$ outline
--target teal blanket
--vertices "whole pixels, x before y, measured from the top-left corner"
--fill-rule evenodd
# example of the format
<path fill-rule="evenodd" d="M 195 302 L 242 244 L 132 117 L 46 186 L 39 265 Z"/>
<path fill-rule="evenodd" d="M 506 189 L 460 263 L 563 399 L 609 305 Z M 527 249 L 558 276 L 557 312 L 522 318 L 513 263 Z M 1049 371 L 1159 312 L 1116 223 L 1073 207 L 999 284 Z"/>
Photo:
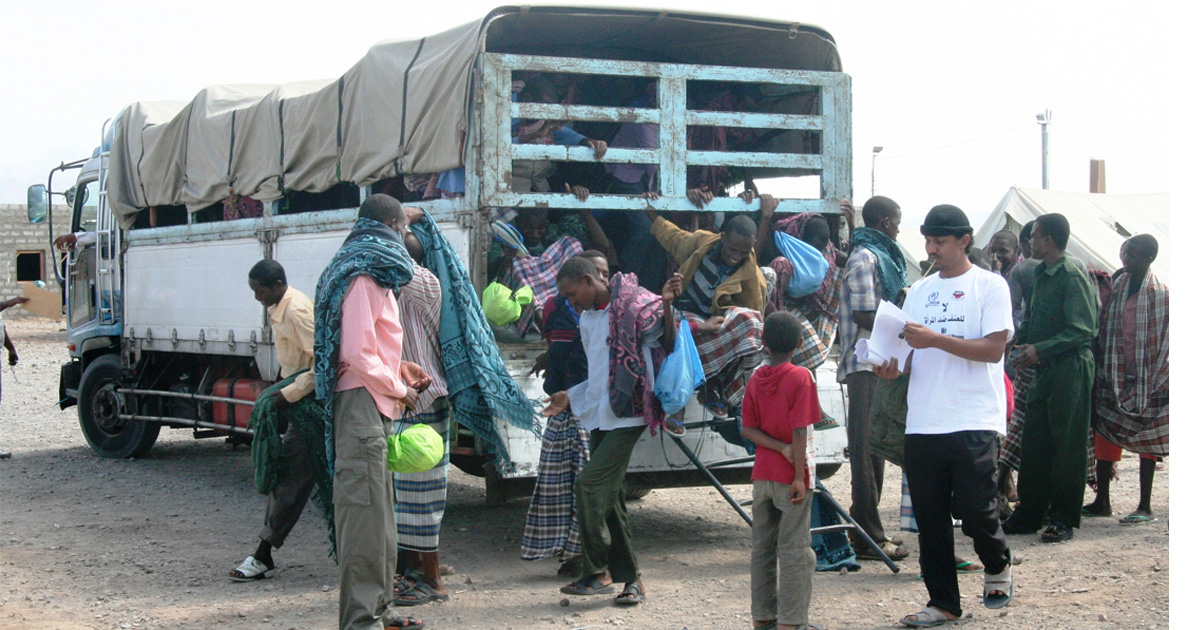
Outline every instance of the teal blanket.
<path fill-rule="evenodd" d="M 465 266 L 434 221 L 427 216 L 409 227 L 425 249 L 424 265 L 438 277 L 443 295 L 440 325 L 440 341 L 450 400 L 453 406 L 455 421 L 469 429 L 492 448 L 500 464 L 505 465 L 510 459 L 499 432 L 498 421 L 502 420 L 517 428 L 531 431 L 540 437 L 541 425 L 532 403 L 512 378 L 501 356 L 494 336 L 484 317 L 481 306 Z"/>

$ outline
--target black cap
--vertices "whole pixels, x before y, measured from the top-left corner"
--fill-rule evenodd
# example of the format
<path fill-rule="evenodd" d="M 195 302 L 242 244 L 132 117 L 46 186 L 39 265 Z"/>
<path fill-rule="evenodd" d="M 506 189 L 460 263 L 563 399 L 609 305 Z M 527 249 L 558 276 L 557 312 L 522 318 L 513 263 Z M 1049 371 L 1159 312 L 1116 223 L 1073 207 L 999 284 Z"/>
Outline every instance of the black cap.
<path fill-rule="evenodd" d="M 960 237 L 964 235 L 973 233 L 973 229 L 965 213 L 957 207 L 952 205 L 939 205 L 930 210 L 920 228 L 921 234 L 925 236 L 949 236 Z"/>

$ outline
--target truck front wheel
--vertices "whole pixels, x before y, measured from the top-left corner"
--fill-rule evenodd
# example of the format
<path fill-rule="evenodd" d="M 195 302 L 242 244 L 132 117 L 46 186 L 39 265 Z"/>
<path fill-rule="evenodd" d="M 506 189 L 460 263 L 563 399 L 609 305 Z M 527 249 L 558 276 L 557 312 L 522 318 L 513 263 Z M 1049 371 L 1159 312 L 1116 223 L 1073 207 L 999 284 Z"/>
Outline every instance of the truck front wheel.
<path fill-rule="evenodd" d="M 116 392 L 121 382 L 121 364 L 118 356 L 110 354 L 96 358 L 85 370 L 80 383 L 78 405 L 80 426 L 89 444 L 98 455 L 108 458 L 121 458 L 138 457 L 148 452 L 155 442 L 161 425 L 120 419 L 118 415 L 134 413 L 133 403 L 126 396 Z"/>

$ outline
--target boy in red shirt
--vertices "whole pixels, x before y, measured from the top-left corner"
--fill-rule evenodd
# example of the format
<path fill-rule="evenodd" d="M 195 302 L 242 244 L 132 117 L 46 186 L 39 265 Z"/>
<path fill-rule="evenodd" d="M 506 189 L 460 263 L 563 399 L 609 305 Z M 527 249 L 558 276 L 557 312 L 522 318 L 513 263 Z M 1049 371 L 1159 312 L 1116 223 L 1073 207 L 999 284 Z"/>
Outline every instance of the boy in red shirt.
<path fill-rule="evenodd" d="M 810 532 L 812 496 L 816 478 L 812 452 L 812 425 L 821 420 L 815 381 L 808 369 L 792 364 L 790 359 L 800 342 L 802 326 L 797 317 L 783 310 L 769 315 L 764 322 L 763 343 L 769 354 L 769 364 L 758 369 L 748 382 L 743 405 L 743 436 L 758 446 L 752 471 L 753 489 L 753 542 L 751 576 L 753 624 L 755 628 L 804 629 L 817 627 L 807 623 L 816 563 Z"/>

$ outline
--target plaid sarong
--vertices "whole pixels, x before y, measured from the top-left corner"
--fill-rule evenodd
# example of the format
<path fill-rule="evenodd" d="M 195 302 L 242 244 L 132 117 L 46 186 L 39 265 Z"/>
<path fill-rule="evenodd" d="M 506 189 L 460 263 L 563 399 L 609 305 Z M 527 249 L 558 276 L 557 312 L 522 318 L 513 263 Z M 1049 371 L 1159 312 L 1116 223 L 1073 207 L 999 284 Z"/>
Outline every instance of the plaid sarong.
<path fill-rule="evenodd" d="M 398 549 L 421 552 L 438 552 L 440 530 L 446 505 L 449 458 L 448 422 L 449 416 L 448 398 L 442 397 L 434 401 L 427 411 L 395 421 L 395 432 L 400 433 L 406 428 L 416 424 L 427 424 L 442 436 L 445 447 L 444 456 L 438 464 L 428 471 L 417 473 L 393 473 L 394 501 Z"/>
<path fill-rule="evenodd" d="M 543 435 L 537 478 L 527 515 L 520 553 L 522 560 L 536 560 L 556 556 L 567 558 L 581 554 L 578 523 L 573 492 L 576 479 L 590 459 L 588 432 L 569 410 L 548 420 Z"/>
<path fill-rule="evenodd" d="M 1130 275 L 1124 273 L 1113 286 L 1112 298 L 1101 314 L 1100 327 L 1101 334 L 1094 392 L 1094 429 L 1113 443 L 1136 453 L 1169 456 L 1169 289 L 1159 282 L 1153 274 L 1147 274 L 1134 299 L 1136 325 L 1135 342 L 1132 347 L 1125 343 L 1126 334 L 1123 325 Z M 1129 370 L 1130 366 L 1137 368 L 1132 374 Z"/>
<path fill-rule="evenodd" d="M 534 292 L 534 301 L 523 310 L 521 317 L 516 324 L 518 333 L 524 336 L 537 326 L 543 306 L 557 295 L 557 273 L 568 259 L 583 252 L 583 247 L 579 240 L 571 236 L 563 236 L 550 245 L 540 255 L 518 258 L 513 261 L 511 280 L 503 283 L 515 290 L 522 286 L 529 286 Z"/>
<path fill-rule="evenodd" d="M 1029 367 L 1016 373 L 1016 377 L 1013 382 L 1014 394 L 1014 405 L 1013 412 L 1008 422 L 1007 431 L 1001 451 L 998 463 L 1006 465 L 1013 471 L 1020 471 L 1021 441 L 1025 418 L 1025 408 L 1027 391 L 1033 380 L 1036 371 L 1033 367 Z"/>
<path fill-rule="evenodd" d="M 719 394 L 729 406 L 739 406 L 743 398 L 746 384 L 754 371 L 769 358 L 762 343 L 763 320 L 760 312 L 740 307 L 732 307 L 725 312 L 725 322 L 716 333 L 697 332 L 694 337 L 706 378 L 706 390 Z M 697 314 L 680 311 L 689 321 L 701 323 L 706 320 Z"/>

